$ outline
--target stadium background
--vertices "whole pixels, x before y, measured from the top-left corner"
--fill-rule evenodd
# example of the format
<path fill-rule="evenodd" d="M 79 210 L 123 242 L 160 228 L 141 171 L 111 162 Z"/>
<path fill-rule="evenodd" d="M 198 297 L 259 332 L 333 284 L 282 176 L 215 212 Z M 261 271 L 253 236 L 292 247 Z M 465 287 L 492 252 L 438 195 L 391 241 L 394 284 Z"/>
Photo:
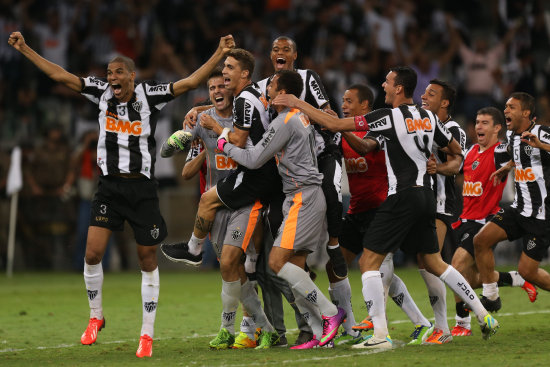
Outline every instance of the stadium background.
<path fill-rule="evenodd" d="M 550 124 L 550 3 L 542 0 L 466 0 L 458 2 L 398 0 L 372 0 L 323 1 L 319 0 L 215 1 L 159 0 L 72 1 L 0 0 L 0 269 L 5 269 L 9 200 L 4 191 L 11 149 L 18 144 L 23 150 L 24 187 L 20 194 L 15 270 L 78 270 L 81 265 L 76 258 L 80 196 L 76 184 L 66 187 L 71 155 L 79 148 L 87 131 L 97 129 L 96 107 L 77 94 L 51 81 L 6 43 L 11 31 L 21 30 L 28 44 L 44 56 L 75 74 L 104 76 L 107 61 L 119 53 L 134 58 L 138 67 L 137 78 L 174 81 L 189 74 L 202 64 L 215 48 L 221 35 L 232 34 L 238 46 L 250 50 L 256 57 L 255 81 L 268 76 L 272 71 L 269 55 L 272 39 L 286 34 L 296 40 L 298 47 L 298 67 L 316 70 L 330 95 L 333 108 L 338 111 L 343 92 L 351 83 L 366 83 L 377 93 L 375 107 L 383 106 L 381 84 L 389 67 L 402 64 L 413 65 L 423 77 L 417 89 L 422 92 L 431 77 L 438 77 L 454 84 L 459 92 L 453 116 L 467 131 L 470 143 L 474 142 L 473 121 L 477 108 L 490 104 L 502 109 L 506 96 L 513 91 L 526 91 L 537 99 L 537 123 Z M 184 182 L 179 175 L 185 156 L 181 155 L 174 160 L 157 160 L 157 177 L 160 183 L 161 206 L 169 228 L 169 241 L 186 238 L 191 231 L 198 192 L 197 180 Z M 486 72 L 484 88 L 473 91 L 467 80 L 470 73 L 484 65 L 469 65 L 452 36 L 456 29 L 467 48 L 485 50 L 488 57 L 511 30 L 515 30 L 503 53 Z M 164 111 L 156 134 L 160 140 L 180 125 L 187 110 L 207 97 L 207 90 L 202 87 L 171 102 Z M 126 231 L 112 243 L 112 269 L 137 268 L 132 233 Z M 499 261 L 513 263 L 517 257 L 517 246 L 511 244 L 499 256 Z"/>

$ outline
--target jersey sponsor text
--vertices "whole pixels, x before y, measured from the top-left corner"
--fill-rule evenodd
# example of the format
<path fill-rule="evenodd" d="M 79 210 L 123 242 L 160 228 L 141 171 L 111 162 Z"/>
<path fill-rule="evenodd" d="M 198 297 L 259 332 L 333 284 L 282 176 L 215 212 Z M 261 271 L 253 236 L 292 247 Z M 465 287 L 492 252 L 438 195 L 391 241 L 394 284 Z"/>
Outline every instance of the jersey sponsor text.
<path fill-rule="evenodd" d="M 366 172 L 368 169 L 368 165 L 366 160 L 363 156 L 358 158 L 347 158 L 343 161 L 345 161 L 346 172 L 349 174 L 360 173 Z"/>
<path fill-rule="evenodd" d="M 463 196 L 481 196 L 483 193 L 483 188 L 482 183 L 478 181 L 479 182 L 464 181 L 463 186 Z"/>
<path fill-rule="evenodd" d="M 122 133 L 136 136 L 140 136 L 142 132 L 142 121 L 133 121 L 131 122 L 127 120 L 115 119 L 110 117 L 106 117 L 106 121 L 105 128 L 108 131 L 116 133 Z"/>

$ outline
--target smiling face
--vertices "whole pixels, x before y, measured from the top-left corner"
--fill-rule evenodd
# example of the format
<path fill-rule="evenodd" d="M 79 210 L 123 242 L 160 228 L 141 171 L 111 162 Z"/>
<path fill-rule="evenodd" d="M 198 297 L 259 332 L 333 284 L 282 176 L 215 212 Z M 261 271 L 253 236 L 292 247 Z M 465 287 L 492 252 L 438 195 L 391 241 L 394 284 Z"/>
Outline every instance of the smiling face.
<path fill-rule="evenodd" d="M 134 88 L 135 72 L 130 72 L 127 67 L 123 62 L 113 62 L 108 64 L 107 73 L 107 80 L 111 88 L 116 99 L 121 102 L 128 102 L 131 98 L 134 92 Z"/>
<path fill-rule="evenodd" d="M 234 57 L 228 56 L 224 62 L 224 67 L 222 72 L 224 79 L 225 88 L 232 91 L 234 94 L 245 78 L 244 74 L 248 75 L 248 71 L 242 70 L 242 69 L 239 63 Z"/>
<path fill-rule="evenodd" d="M 284 70 L 294 70 L 294 63 L 297 57 L 297 52 L 293 43 L 294 42 L 284 39 L 280 39 L 273 42 L 271 53 L 271 60 L 275 71 Z"/>
<path fill-rule="evenodd" d="M 446 105 L 448 105 L 448 101 L 443 98 L 443 94 L 444 90 L 442 86 L 437 84 L 429 84 L 426 88 L 425 93 L 421 96 L 422 104 L 422 108 L 426 109 L 436 114 L 439 114 L 440 109 Z"/>
<path fill-rule="evenodd" d="M 515 98 L 510 98 L 506 103 L 504 111 L 505 118 L 507 129 L 512 131 L 516 133 L 521 133 L 530 122 L 529 118 L 530 112 L 529 110 L 522 110 L 521 101 Z"/>
<path fill-rule="evenodd" d="M 275 75 L 267 87 L 267 91 L 266 91 L 269 98 L 270 102 L 274 100 L 277 95 L 280 94 L 280 91 L 276 90 L 278 89 L 278 83 L 279 75 Z"/>
<path fill-rule="evenodd" d="M 396 73 L 392 71 L 388 73 L 382 86 L 384 90 L 385 94 L 385 103 L 389 105 L 393 105 L 393 102 L 395 98 L 397 91 L 400 86 L 396 86 L 395 83 Z"/>
<path fill-rule="evenodd" d="M 221 111 L 225 111 L 231 108 L 232 92 L 225 87 L 224 80 L 223 76 L 216 76 L 208 80 L 208 85 L 209 97 L 216 110 Z"/>
<path fill-rule="evenodd" d="M 501 124 L 495 124 L 494 120 L 492 116 L 488 114 L 478 114 L 476 118 L 475 129 L 476 134 L 478 142 L 482 149 L 485 149 L 495 144 L 498 140 L 498 135 L 501 128 Z"/>
<path fill-rule="evenodd" d="M 358 92 L 355 88 L 346 90 L 342 99 L 342 104 L 341 106 L 344 117 L 351 117 L 365 115 L 368 111 L 368 101 L 366 100 L 362 102 L 359 101 L 359 97 Z"/>

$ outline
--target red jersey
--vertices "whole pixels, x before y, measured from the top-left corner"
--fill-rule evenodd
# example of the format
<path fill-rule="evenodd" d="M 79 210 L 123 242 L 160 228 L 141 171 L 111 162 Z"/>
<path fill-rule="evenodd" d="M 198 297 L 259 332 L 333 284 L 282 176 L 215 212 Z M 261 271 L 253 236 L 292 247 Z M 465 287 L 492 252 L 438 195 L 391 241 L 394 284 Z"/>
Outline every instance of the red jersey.
<path fill-rule="evenodd" d="M 388 182 L 384 151 L 380 150 L 371 152 L 364 156 L 358 155 L 349 145 L 345 139 L 342 139 L 342 147 L 345 165 L 348 178 L 351 196 L 348 214 L 355 214 L 379 207 L 382 202 L 386 199 L 388 188 Z M 358 137 L 363 138 L 367 132 L 352 132 Z"/>
<path fill-rule="evenodd" d="M 489 177 L 495 171 L 508 161 L 507 157 L 500 158 L 501 154 L 495 154 L 495 149 L 500 145 L 497 143 L 480 153 L 478 144 L 474 144 L 467 152 L 463 164 L 464 181 L 463 188 L 463 211 L 459 218 L 466 220 L 483 220 L 490 215 L 494 214 L 500 209 L 499 205 L 506 182 L 505 180 L 495 187 Z"/>

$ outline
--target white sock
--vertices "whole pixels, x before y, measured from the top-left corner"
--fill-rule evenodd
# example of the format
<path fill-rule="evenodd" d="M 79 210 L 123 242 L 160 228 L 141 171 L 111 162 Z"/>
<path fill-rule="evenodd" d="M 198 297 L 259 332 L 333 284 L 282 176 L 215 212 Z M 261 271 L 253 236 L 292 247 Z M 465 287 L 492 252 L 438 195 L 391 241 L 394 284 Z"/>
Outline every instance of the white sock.
<path fill-rule="evenodd" d="M 151 272 L 146 272 L 142 271 L 142 278 L 141 289 L 143 313 L 141 336 L 146 334 L 152 338 L 154 337 L 154 326 L 159 294 L 159 272 L 158 267 Z"/>
<path fill-rule="evenodd" d="M 355 337 L 360 333 L 352 329 L 355 323 L 351 300 L 351 289 L 350 284 L 348 278 L 342 280 L 335 283 L 329 283 L 329 294 L 333 303 L 338 306 L 342 308 L 346 311 L 347 315 L 345 320 L 343 324 L 342 324 L 347 334 L 351 335 Z"/>
<path fill-rule="evenodd" d="M 490 300 L 496 300 L 499 296 L 497 281 L 493 283 L 488 283 L 490 284 L 483 283 L 483 288 L 482 295 L 486 297 Z"/>
<path fill-rule="evenodd" d="M 291 263 L 287 262 L 281 269 L 277 275 L 287 281 L 291 286 L 294 289 L 307 300 L 312 303 L 317 305 L 322 315 L 327 316 L 333 316 L 337 314 L 338 310 L 336 306 L 325 296 L 313 282 L 307 273 L 299 267 Z"/>
<path fill-rule="evenodd" d="M 463 318 L 457 315 L 455 315 L 456 325 L 471 330 L 471 316 L 466 316 L 468 317 Z"/>
<path fill-rule="evenodd" d="M 245 333 L 250 339 L 254 340 L 255 336 L 256 326 L 256 324 L 252 316 L 243 316 L 243 318 L 240 327 L 240 331 Z"/>
<path fill-rule="evenodd" d="M 393 253 L 388 253 L 384 259 L 379 269 L 384 289 L 384 301 L 387 302 L 388 291 L 392 281 L 394 272 Z"/>
<path fill-rule="evenodd" d="M 188 243 L 189 252 L 193 255 L 198 255 L 200 254 L 202 250 L 202 246 L 206 238 L 207 237 L 201 238 L 203 239 L 196 237 L 193 233 Z"/>
<path fill-rule="evenodd" d="M 227 329 L 230 334 L 234 335 L 235 331 L 234 327 L 236 314 L 239 305 L 239 301 L 241 294 L 241 285 L 240 280 L 229 282 L 227 282 L 222 279 L 222 290 L 221 294 L 222 302 L 221 327 Z"/>
<path fill-rule="evenodd" d="M 266 315 L 262 307 L 257 293 L 254 287 L 253 283 L 247 280 L 241 287 L 241 291 L 240 300 L 243 306 L 247 313 L 252 316 L 256 324 L 263 330 L 269 332 L 275 332 L 274 328 L 268 320 Z"/>
<path fill-rule="evenodd" d="M 297 292 L 296 290 L 292 289 L 293 295 L 294 293 L 295 303 L 299 310 L 302 316 L 311 329 L 313 334 L 317 339 L 321 338 L 323 332 L 322 325 L 322 320 L 320 311 L 318 307 L 314 304 L 305 299 L 302 295 Z"/>
<path fill-rule="evenodd" d="M 88 298 L 90 310 L 90 318 L 96 318 L 100 321 L 103 317 L 102 308 L 102 288 L 104 276 L 101 262 L 95 265 L 90 265 L 84 262 L 84 278 L 87 291 Z"/>
<path fill-rule="evenodd" d="M 328 245 L 327 243 L 327 248 L 333 250 L 331 249 L 335 249 L 339 247 L 339 243 L 335 244 L 337 245 Z"/>
<path fill-rule="evenodd" d="M 517 271 L 510 271 L 509 274 L 511 275 L 512 279 L 512 287 L 522 287 L 525 283 L 525 281 Z"/>
<path fill-rule="evenodd" d="M 450 264 L 440 277 L 440 279 L 446 283 L 473 311 L 480 322 L 483 322 L 484 318 L 488 313 L 481 303 L 479 299 L 470 285 L 462 275 L 455 269 Z"/>
<path fill-rule="evenodd" d="M 434 312 L 435 320 L 435 328 L 442 330 L 446 334 L 450 333 L 450 332 L 447 320 L 446 289 L 445 284 L 436 276 L 423 269 L 418 269 L 427 287 L 430 303 Z"/>
<path fill-rule="evenodd" d="M 415 325 L 429 326 L 431 324 L 429 320 L 423 315 L 414 301 L 407 288 L 405 284 L 398 276 L 394 274 L 390 286 L 389 291 L 389 295 L 398 306 L 399 306 L 412 322 Z"/>
<path fill-rule="evenodd" d="M 374 336 L 381 339 L 386 338 L 388 332 L 384 300 L 384 291 L 380 273 L 379 271 L 368 271 L 362 274 L 362 292 L 367 309 L 368 314 L 371 316 L 374 327 Z"/>

